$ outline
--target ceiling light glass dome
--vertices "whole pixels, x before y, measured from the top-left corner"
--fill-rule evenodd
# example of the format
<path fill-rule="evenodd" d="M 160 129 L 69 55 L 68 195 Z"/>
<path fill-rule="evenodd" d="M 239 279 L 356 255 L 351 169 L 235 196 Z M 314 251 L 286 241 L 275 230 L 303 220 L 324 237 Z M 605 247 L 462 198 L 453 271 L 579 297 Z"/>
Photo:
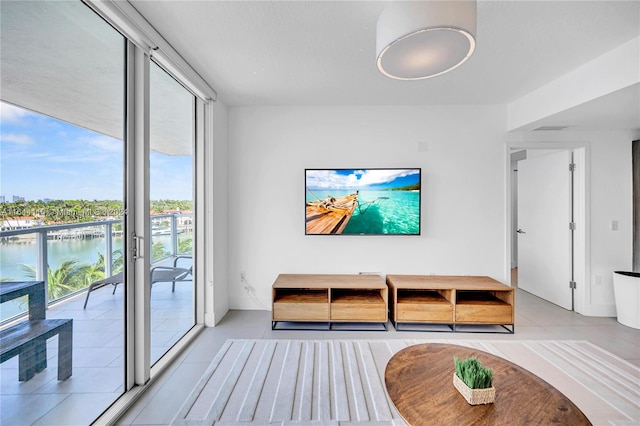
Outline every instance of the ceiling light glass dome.
<path fill-rule="evenodd" d="M 472 55 L 475 49 L 475 41 L 477 6 L 475 1 L 466 1 L 450 0 L 448 1 L 399 1 L 393 3 L 385 9 L 378 19 L 376 44 L 377 56 L 377 66 L 381 73 L 390 78 L 402 80 L 413 80 L 429 78 L 445 73 L 461 65 Z"/>

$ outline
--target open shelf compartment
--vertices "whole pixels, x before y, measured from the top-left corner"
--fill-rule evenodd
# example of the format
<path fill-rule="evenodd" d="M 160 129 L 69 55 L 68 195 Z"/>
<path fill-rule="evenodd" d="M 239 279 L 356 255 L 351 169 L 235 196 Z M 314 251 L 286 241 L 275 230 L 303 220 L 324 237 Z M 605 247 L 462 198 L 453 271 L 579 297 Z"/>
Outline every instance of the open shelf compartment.
<path fill-rule="evenodd" d="M 456 323 L 465 324 L 472 324 L 476 323 L 485 324 L 514 324 L 514 313 L 512 304 L 505 300 L 512 299 L 511 292 L 497 291 L 469 290 L 458 290 L 456 293 L 456 305 L 455 316 Z"/>
<path fill-rule="evenodd" d="M 454 308 L 451 302 L 451 290 L 398 289 L 395 317 L 396 322 L 452 323 L 454 315 Z"/>
<path fill-rule="evenodd" d="M 332 321 L 365 322 L 386 322 L 386 303 L 381 293 L 381 290 L 375 289 L 341 289 L 331 289 L 331 297 L 330 316 Z"/>
<path fill-rule="evenodd" d="M 305 289 L 277 288 L 273 290 L 273 321 L 329 321 L 328 289 Z"/>

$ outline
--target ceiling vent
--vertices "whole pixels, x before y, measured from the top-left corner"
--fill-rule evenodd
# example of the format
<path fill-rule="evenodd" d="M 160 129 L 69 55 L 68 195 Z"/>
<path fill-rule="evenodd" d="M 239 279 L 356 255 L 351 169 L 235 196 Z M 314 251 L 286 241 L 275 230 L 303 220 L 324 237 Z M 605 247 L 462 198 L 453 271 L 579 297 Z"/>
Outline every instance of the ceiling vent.
<path fill-rule="evenodd" d="M 570 126 L 541 126 L 532 130 L 537 131 L 556 131 L 563 130 L 569 127 Z"/>

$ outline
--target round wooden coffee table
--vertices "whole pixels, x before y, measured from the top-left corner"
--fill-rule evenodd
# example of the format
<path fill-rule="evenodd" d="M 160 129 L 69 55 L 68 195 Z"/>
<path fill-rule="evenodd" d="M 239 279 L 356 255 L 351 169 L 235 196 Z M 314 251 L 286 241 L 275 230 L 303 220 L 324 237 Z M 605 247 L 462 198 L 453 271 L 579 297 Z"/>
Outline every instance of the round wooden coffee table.
<path fill-rule="evenodd" d="M 530 372 L 504 359 L 482 351 L 466 347 L 446 344 L 429 344 L 410 346 L 396 353 L 388 362 L 385 373 L 385 383 L 389 396 L 402 417 L 410 425 L 496 425 L 541 424 L 590 425 L 589 421 L 579 408 L 554 387 Z M 484 366 L 492 369 L 494 374 L 493 386 L 496 390 L 496 398 L 493 404 L 471 406 L 453 386 L 454 356 L 460 358 L 475 356 Z"/>

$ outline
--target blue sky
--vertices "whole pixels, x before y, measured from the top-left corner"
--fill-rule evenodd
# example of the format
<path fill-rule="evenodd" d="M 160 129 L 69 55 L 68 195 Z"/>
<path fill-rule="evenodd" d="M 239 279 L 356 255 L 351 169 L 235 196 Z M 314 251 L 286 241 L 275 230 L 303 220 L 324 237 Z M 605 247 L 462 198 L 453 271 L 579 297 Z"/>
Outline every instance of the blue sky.
<path fill-rule="evenodd" d="M 11 201 L 14 195 L 23 197 L 27 200 L 54 199 L 119 200 L 123 198 L 123 160 L 124 145 L 122 141 L 42 115 L 0 102 L 0 194 L 5 196 L 6 201 Z M 167 156 L 152 151 L 150 157 L 151 199 L 191 199 L 191 156 Z"/>
<path fill-rule="evenodd" d="M 415 184 L 420 181 L 420 169 L 329 169 L 325 170 L 306 170 L 306 185 L 308 189 L 384 189 L 401 187 Z"/>

